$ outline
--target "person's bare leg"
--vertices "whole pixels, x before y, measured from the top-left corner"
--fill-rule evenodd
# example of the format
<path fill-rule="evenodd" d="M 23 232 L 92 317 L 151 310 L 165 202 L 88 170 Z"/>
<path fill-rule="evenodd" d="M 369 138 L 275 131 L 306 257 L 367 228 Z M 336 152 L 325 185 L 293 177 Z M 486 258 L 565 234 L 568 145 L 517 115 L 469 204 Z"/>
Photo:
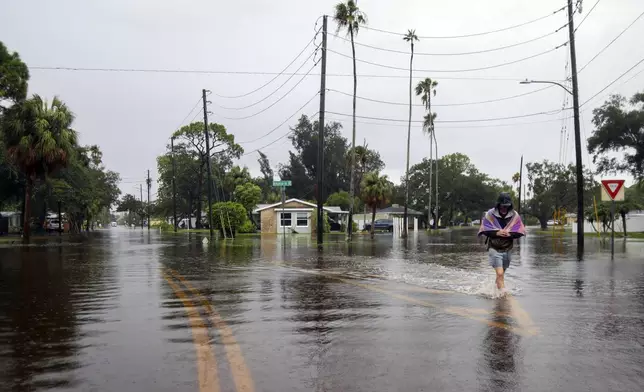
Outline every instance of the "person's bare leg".
<path fill-rule="evenodd" d="M 504 269 L 501 267 L 497 267 L 496 269 L 495 267 L 496 275 L 496 284 L 498 289 L 501 290 L 505 288 L 504 283 Z"/>

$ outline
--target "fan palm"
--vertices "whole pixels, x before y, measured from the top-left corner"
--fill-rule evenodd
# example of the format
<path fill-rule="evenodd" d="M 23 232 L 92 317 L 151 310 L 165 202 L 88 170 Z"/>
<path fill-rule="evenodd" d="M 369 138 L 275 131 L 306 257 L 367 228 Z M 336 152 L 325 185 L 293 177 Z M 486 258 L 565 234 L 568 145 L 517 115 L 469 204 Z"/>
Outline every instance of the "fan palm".
<path fill-rule="evenodd" d="M 30 230 L 31 195 L 35 179 L 46 177 L 61 168 L 66 167 L 77 145 L 77 133 L 70 128 L 75 116 L 62 101 L 56 97 L 49 103 L 36 94 L 32 98 L 10 108 L 7 112 L 3 127 L 6 147 L 9 158 L 24 175 L 26 180 L 24 205 L 23 240 L 26 244 L 29 240 Z"/>
<path fill-rule="evenodd" d="M 389 181 L 386 175 L 381 176 L 376 172 L 372 172 L 367 174 L 366 174 L 361 183 L 361 197 L 365 204 L 372 209 L 372 223 L 370 229 L 371 238 L 374 237 L 374 226 L 376 212 L 377 208 L 384 206 L 389 200 L 392 194 L 392 189 Z"/>
<path fill-rule="evenodd" d="M 407 150 L 405 180 L 405 197 L 403 223 L 404 227 L 403 234 L 406 238 L 408 227 L 407 220 L 408 222 L 409 185 L 409 172 L 410 150 L 410 136 L 411 130 L 412 108 L 412 88 L 413 68 L 414 42 L 419 40 L 414 30 L 410 29 L 407 34 L 402 39 L 410 43 L 411 49 L 410 53 L 409 82 L 409 110 L 408 125 L 407 146 Z"/>
<path fill-rule="evenodd" d="M 422 102 L 427 110 L 427 114 L 424 118 L 424 124 L 423 131 L 429 135 L 430 142 L 429 177 L 429 189 L 428 212 L 428 226 L 431 221 L 432 201 L 432 177 L 433 143 L 435 139 L 434 130 L 434 119 L 436 118 L 436 114 L 431 112 L 431 98 L 436 95 L 436 89 L 438 82 L 433 80 L 430 78 L 426 78 L 417 84 L 415 91 L 417 96 L 420 96 Z M 437 170 L 438 162 L 436 162 L 436 172 Z"/>
<path fill-rule="evenodd" d="M 345 3 L 340 3 L 336 4 L 334 12 L 334 20 L 337 25 L 337 32 L 345 28 L 350 38 L 352 50 L 353 68 L 353 101 L 352 124 L 352 148 L 350 180 L 350 198 L 349 221 L 347 233 L 349 241 L 352 236 L 352 221 L 355 191 L 354 187 L 355 167 L 356 116 L 357 73 L 356 68 L 356 62 L 354 36 L 357 35 L 360 26 L 367 24 L 367 17 L 357 6 L 355 0 L 349 0 Z"/>

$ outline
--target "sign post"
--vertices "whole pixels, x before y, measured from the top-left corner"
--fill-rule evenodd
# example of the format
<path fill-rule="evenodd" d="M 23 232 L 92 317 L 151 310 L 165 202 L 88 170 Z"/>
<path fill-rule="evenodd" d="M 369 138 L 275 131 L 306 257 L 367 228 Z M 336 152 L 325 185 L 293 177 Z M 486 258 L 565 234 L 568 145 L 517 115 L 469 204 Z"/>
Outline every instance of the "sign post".
<path fill-rule="evenodd" d="M 285 226 L 283 224 L 283 217 L 285 205 L 285 187 L 289 187 L 293 184 L 291 180 L 280 180 L 278 181 L 274 180 L 273 183 L 273 187 L 278 187 L 282 190 L 281 191 L 282 210 L 279 221 L 283 229 L 283 247 L 286 248 Z"/>
<path fill-rule="evenodd" d="M 615 201 L 623 201 L 625 196 L 624 195 L 624 184 L 625 180 L 621 179 L 619 180 L 602 180 L 602 201 L 611 201 L 611 259 L 615 258 L 614 257 L 614 250 L 615 218 Z"/>

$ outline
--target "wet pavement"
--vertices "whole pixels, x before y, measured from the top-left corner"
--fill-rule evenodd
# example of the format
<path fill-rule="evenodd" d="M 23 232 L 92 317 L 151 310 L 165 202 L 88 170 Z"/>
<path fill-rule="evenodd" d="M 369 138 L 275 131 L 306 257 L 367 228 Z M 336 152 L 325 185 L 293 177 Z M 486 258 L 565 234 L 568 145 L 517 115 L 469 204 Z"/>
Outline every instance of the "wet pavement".
<path fill-rule="evenodd" d="M 233 241 L 204 244 L 202 235 L 175 235 L 120 228 L 100 231 L 84 243 L 0 248 L 0 391 L 454 391 L 642 391 L 644 383 L 644 241 L 616 242 L 615 261 L 610 260 L 610 251 L 595 238 L 587 238 L 586 261 L 576 262 L 573 238 L 529 235 L 516 249 L 506 280 L 512 296 L 494 299 L 494 275 L 474 231 L 455 231 L 439 237 L 416 236 L 405 243 L 387 234 L 346 244 L 341 236 L 331 236 L 320 253 L 308 236 L 278 237 L 241 237 Z"/>

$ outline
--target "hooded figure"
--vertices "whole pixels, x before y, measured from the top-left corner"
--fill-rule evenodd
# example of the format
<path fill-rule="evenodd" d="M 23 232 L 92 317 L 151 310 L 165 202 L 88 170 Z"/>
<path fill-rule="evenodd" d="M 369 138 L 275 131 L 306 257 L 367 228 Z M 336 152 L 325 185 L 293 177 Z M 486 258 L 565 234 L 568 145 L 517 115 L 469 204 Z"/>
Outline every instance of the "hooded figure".
<path fill-rule="evenodd" d="M 495 208 L 488 211 L 482 221 L 478 236 L 484 235 L 488 238 L 486 242 L 488 246 L 489 263 L 495 270 L 497 275 L 496 282 L 498 289 L 504 290 L 504 272 L 509 267 L 511 258 L 511 251 L 515 240 L 525 235 L 525 228 L 519 215 L 513 208 L 511 196 L 507 193 L 503 192 L 498 196 Z"/>

